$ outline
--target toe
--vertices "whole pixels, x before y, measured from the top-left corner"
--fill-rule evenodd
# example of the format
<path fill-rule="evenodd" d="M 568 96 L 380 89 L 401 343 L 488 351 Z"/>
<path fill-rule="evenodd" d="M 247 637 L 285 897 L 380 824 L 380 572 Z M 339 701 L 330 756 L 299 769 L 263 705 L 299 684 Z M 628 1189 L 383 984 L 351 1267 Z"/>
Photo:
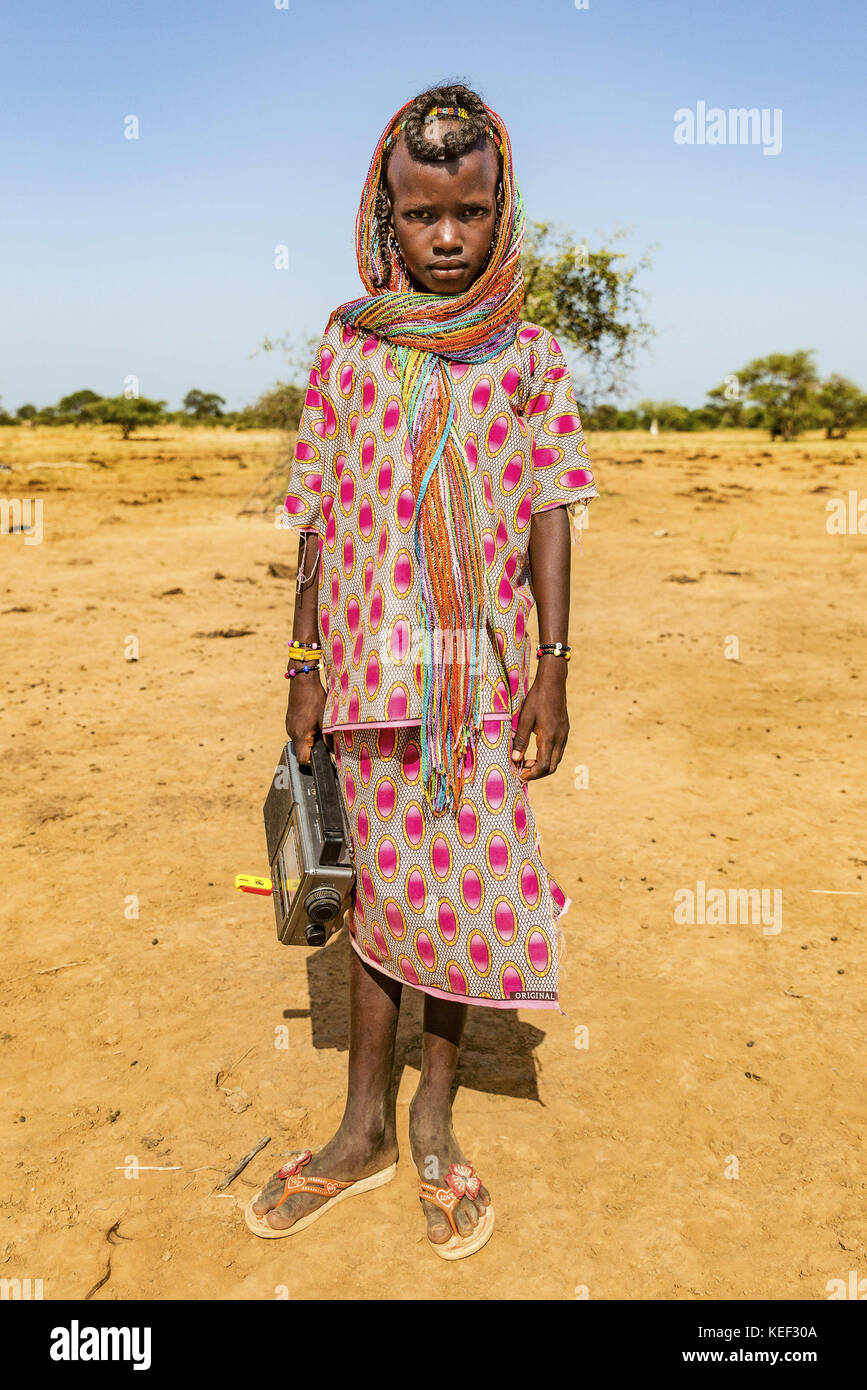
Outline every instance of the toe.
<path fill-rule="evenodd" d="M 284 1190 L 284 1182 L 275 1174 L 263 1189 L 253 1203 L 253 1211 L 258 1216 L 263 1216 L 275 1207 Z"/>
<path fill-rule="evenodd" d="M 285 1207 L 279 1207 L 269 1211 L 265 1221 L 272 1229 L 279 1230 L 285 1229 L 292 1224 L 294 1224 L 294 1217 L 287 1213 Z"/>
<path fill-rule="evenodd" d="M 455 1209 L 455 1221 L 459 1234 L 463 1237 L 470 1235 L 473 1231 L 478 1220 L 478 1215 L 474 1205 L 463 1197 Z"/>
<path fill-rule="evenodd" d="M 447 1217 L 441 1209 L 428 1202 L 423 1202 L 427 1218 L 427 1236 L 435 1244 L 446 1244 L 451 1237 L 453 1233 Z"/>

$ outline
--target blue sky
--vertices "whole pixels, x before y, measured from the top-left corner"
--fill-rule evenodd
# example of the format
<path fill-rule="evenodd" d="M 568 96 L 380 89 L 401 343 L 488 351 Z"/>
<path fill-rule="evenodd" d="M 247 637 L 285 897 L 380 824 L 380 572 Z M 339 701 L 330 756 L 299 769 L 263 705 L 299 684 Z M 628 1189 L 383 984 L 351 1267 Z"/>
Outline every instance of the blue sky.
<path fill-rule="evenodd" d="M 18 0 L 6 6 L 0 73 L 0 153 L 3 175 L 0 395 L 7 410 L 29 400 L 44 405 L 81 386 L 117 395 L 128 373 L 138 376 L 141 393 L 177 404 L 190 387 L 217 391 L 237 408 L 282 374 L 280 358 L 255 352 L 265 336 L 319 334 L 333 305 L 360 294 L 352 240 L 355 210 L 375 140 L 393 111 L 416 92 L 444 79 L 465 79 L 507 120 L 528 217 L 560 223 L 590 243 L 621 225 L 635 254 L 652 247 L 653 267 L 642 277 L 656 338 L 641 360 L 630 397 L 673 397 L 697 406 L 708 388 L 756 354 L 814 347 L 820 371 L 850 374 L 867 390 L 867 347 L 858 309 L 865 303 L 863 136 L 865 125 L 865 7 L 847 0 L 592 0 L 580 11 L 572 0 L 443 0 L 422 4 L 372 0 L 292 0 L 284 11 L 271 0 L 113 0 L 34 4 Z M 767 157 L 759 146 L 676 145 L 673 112 L 701 101 L 720 107 L 781 108 L 782 151 Z M 289 269 L 274 269 L 274 246 L 289 247 Z M 128 115 L 139 118 L 139 140 L 123 138 Z"/>

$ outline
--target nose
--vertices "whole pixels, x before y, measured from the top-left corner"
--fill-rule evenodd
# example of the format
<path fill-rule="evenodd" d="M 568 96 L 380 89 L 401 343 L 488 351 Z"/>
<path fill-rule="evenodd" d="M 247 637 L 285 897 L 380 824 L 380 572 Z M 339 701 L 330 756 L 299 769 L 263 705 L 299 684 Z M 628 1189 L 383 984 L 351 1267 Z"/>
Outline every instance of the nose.
<path fill-rule="evenodd" d="M 447 255 L 460 252 L 462 248 L 462 237 L 460 223 L 454 217 L 446 216 L 439 220 L 434 229 L 433 249 L 435 253 Z"/>

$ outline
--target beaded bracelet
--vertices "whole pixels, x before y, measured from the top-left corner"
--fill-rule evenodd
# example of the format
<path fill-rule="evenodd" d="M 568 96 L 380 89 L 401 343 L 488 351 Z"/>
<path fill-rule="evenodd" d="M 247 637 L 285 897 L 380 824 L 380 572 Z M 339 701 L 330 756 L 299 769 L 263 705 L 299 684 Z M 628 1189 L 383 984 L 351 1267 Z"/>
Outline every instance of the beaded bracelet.
<path fill-rule="evenodd" d="M 318 671 L 323 669 L 324 664 L 320 659 L 318 662 L 312 663 L 305 662 L 297 667 L 290 667 L 284 674 L 284 678 L 289 679 L 300 674 L 312 671 Z"/>
<path fill-rule="evenodd" d="M 536 648 L 536 655 L 537 659 L 545 655 L 551 655 L 557 657 L 561 657 L 567 661 L 571 660 L 571 645 L 560 642 L 555 643 L 541 644 Z"/>
<path fill-rule="evenodd" d="M 322 670 L 324 666 L 320 644 L 314 641 L 306 645 L 295 639 L 287 644 L 289 648 L 289 667 L 284 674 L 285 679 L 289 679 L 299 674 Z"/>

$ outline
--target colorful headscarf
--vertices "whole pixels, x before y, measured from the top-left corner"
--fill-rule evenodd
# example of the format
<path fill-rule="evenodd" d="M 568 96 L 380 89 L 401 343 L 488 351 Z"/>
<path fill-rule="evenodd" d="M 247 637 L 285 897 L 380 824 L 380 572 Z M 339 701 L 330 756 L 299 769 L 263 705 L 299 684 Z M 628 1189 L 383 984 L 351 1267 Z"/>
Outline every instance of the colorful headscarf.
<path fill-rule="evenodd" d="M 436 812 L 460 806 L 467 748 L 474 746 L 482 718 L 481 695 L 486 672 L 487 630 L 493 604 L 483 550 L 481 513 L 476 484 L 454 421 L 455 407 L 447 361 L 485 362 L 514 342 L 525 292 L 520 257 L 524 217 L 522 198 L 514 179 L 509 135 L 499 116 L 488 108 L 488 133 L 501 153 L 503 204 L 495 241 L 486 265 L 467 291 L 451 296 L 416 291 L 399 256 L 391 256 L 388 283 L 376 212 L 384 155 L 403 128 L 409 102 L 391 120 L 379 140 L 366 179 L 356 220 L 356 245 L 359 273 L 368 295 L 337 307 L 330 318 L 389 341 L 399 372 L 412 452 L 412 488 L 415 501 L 414 536 L 419 578 L 419 622 L 424 634 L 422 708 L 422 778 L 428 802 Z M 449 107 L 448 114 L 466 115 Z"/>

